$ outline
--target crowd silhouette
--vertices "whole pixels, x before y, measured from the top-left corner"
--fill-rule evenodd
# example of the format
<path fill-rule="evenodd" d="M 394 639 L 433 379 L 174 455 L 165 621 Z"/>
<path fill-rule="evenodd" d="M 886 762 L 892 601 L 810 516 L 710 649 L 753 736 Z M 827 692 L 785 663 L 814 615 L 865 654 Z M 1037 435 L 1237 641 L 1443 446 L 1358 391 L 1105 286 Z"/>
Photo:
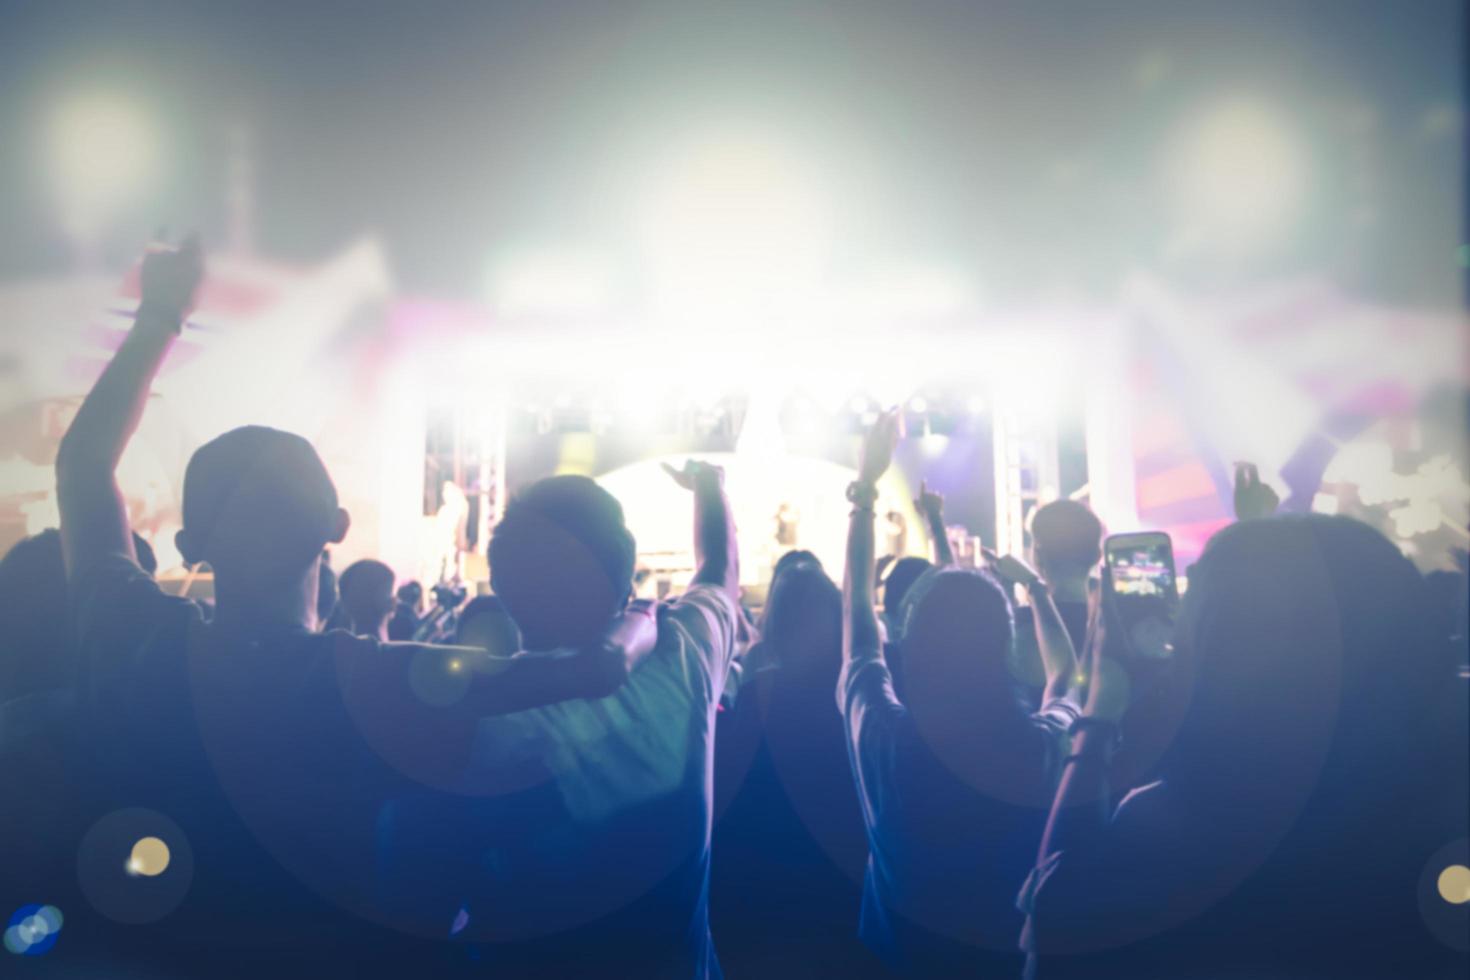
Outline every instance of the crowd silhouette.
<path fill-rule="evenodd" d="M 492 595 L 434 594 L 370 559 L 333 573 L 325 554 L 352 526 L 317 450 L 300 436 L 251 425 L 202 445 L 184 473 L 179 553 L 214 572 L 211 606 L 162 591 L 148 546 L 132 532 L 114 473 L 204 276 L 196 239 L 146 255 L 136 324 L 81 406 L 57 453 L 60 528 L 21 542 L 0 562 L 0 767 L 0 899 L 62 910 L 25 919 L 21 947 L 56 932 L 34 976 L 960 977 L 1433 977 L 1462 975 L 1466 960 L 1422 904 L 1445 847 L 1467 836 L 1467 734 L 1463 576 L 1427 580 L 1378 532 L 1344 517 L 1284 513 L 1252 467 L 1237 473 L 1237 522 L 1211 540 L 1180 602 L 1151 613 L 1173 630 L 1166 657 L 1143 647 L 1103 559 L 1104 524 L 1082 503 L 1058 500 L 1035 511 L 1032 555 L 987 554 L 980 567 L 960 567 L 946 538 L 942 498 L 924 486 L 915 505 L 935 545 L 933 560 L 876 555 L 877 489 L 901 436 L 898 414 L 882 413 L 862 442 L 840 582 L 808 551 L 781 557 L 757 618 L 743 606 L 734 521 L 721 469 L 695 460 L 667 475 L 689 494 L 696 572 L 684 593 L 661 603 L 633 600 L 637 549 L 618 500 L 584 476 L 546 477 L 512 499 L 487 546 Z M 167 866 L 138 847 L 157 838 Z"/>

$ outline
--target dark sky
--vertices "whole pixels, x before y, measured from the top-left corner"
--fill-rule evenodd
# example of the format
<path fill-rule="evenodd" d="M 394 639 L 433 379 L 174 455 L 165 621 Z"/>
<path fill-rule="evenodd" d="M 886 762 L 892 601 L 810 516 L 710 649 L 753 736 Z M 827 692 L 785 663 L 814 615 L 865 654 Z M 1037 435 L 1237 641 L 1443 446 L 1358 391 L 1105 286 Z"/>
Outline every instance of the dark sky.
<path fill-rule="evenodd" d="M 116 219 L 105 245 L 118 262 L 158 220 L 223 237 L 224 124 L 243 119 L 255 134 L 260 251 L 281 260 L 320 260 L 363 231 L 380 232 L 405 289 L 474 297 L 489 253 L 511 241 L 568 241 L 620 248 L 626 215 L 615 206 L 647 147 L 725 118 L 768 124 L 817 150 L 853 230 L 855 268 L 876 251 L 940 257 L 980 271 L 996 293 L 1026 296 L 1058 281 L 1087 293 L 1106 293 L 1129 268 L 1167 266 L 1152 163 L 1165 136 L 1212 96 L 1245 87 L 1274 101 L 1301 126 L 1316 161 L 1312 218 L 1266 274 L 1327 267 L 1366 291 L 1389 299 L 1424 300 L 1442 280 L 1460 233 L 1463 134 L 1425 136 L 1425 113 L 1463 103 L 1464 9 L 1458 1 L 1242 0 L 1235 2 L 1037 2 L 809 0 L 533 0 L 493 3 L 0 2 L 0 277 L 62 270 L 67 258 L 39 147 L 48 108 L 66 92 L 98 86 L 124 92 L 156 112 L 169 144 L 167 179 Z M 1341 118 L 1354 107 L 1368 107 L 1376 121 L 1370 137 L 1345 133 Z M 1347 215 L 1367 212 L 1366 246 L 1345 249 Z M 1149 58 L 1162 74 L 1149 85 L 1138 77 Z"/>

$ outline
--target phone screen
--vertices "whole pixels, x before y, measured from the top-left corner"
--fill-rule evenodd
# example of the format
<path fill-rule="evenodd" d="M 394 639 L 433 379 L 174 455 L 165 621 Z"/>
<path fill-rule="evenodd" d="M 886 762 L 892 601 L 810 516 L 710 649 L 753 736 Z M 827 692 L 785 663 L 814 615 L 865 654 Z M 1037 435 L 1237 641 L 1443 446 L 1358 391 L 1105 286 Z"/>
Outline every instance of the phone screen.
<path fill-rule="evenodd" d="M 1171 541 L 1167 534 L 1160 532 L 1141 533 L 1109 537 L 1106 547 L 1106 559 L 1111 573 L 1114 593 L 1119 597 L 1177 599 L 1177 591 Z"/>

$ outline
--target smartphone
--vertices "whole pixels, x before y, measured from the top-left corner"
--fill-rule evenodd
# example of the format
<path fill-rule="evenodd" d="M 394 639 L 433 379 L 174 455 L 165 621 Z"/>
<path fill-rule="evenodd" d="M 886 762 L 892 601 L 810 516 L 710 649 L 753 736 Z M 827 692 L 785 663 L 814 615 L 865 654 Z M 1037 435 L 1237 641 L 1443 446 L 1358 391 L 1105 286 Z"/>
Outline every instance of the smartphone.
<path fill-rule="evenodd" d="M 1110 572 L 1118 610 L 1130 634 L 1135 651 L 1142 657 L 1163 658 L 1171 653 L 1170 638 L 1179 598 L 1171 540 L 1166 532 L 1153 531 L 1108 536 L 1104 545 L 1104 559 Z"/>
<path fill-rule="evenodd" d="M 1172 607 L 1179 600 L 1171 539 L 1166 532 L 1155 531 L 1113 535 L 1106 539 L 1104 549 L 1105 560 L 1111 573 L 1114 593 L 1122 605 L 1134 605 L 1136 600 L 1150 599 L 1163 602 Z M 1153 601 L 1143 605 L 1155 605 Z"/>

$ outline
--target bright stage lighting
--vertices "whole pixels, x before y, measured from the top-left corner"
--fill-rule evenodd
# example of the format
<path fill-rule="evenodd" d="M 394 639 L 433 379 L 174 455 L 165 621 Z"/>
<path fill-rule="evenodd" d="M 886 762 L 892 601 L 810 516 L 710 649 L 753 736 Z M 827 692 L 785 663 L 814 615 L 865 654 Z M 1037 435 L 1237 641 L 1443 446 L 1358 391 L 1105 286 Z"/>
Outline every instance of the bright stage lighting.
<path fill-rule="evenodd" d="M 828 569 L 841 569 L 844 558 L 848 510 L 845 488 L 856 474 L 851 468 L 818 458 L 788 454 L 765 443 L 731 453 L 697 453 L 692 456 L 723 467 L 737 527 L 742 531 L 739 540 L 742 584 L 764 586 L 779 555 L 792 547 L 813 551 Z M 690 502 L 687 493 L 679 489 L 662 469 L 663 462 L 680 468 L 689 455 L 676 454 L 645 459 L 598 476 L 598 482 L 621 502 L 644 564 L 672 572 L 676 585 L 682 586 L 695 566 L 689 531 Z M 903 513 L 909 527 L 921 526 L 912 503 L 913 492 L 895 469 L 880 480 L 879 514 L 894 510 Z M 793 543 L 778 545 L 773 527 L 778 511 L 799 514 Z M 912 553 L 922 553 L 923 537 L 911 533 L 907 544 Z"/>
<path fill-rule="evenodd" d="M 133 197 L 153 178 L 158 163 L 159 149 L 158 135 L 151 119 L 140 107 L 114 95 L 100 93 L 75 97 L 59 105 L 51 120 L 47 145 L 50 165 L 68 234 L 81 241 L 94 238 L 117 209 Z"/>
<path fill-rule="evenodd" d="M 867 281 L 848 296 L 844 316 L 873 317 L 892 319 L 943 319 L 974 311 L 978 306 L 979 298 L 972 282 L 955 270 L 942 266 L 907 265 L 900 264 L 865 277 Z"/>
<path fill-rule="evenodd" d="M 603 263 L 594 254 L 564 250 L 523 250 L 498 258 L 491 266 L 489 287 L 491 302 L 498 313 L 505 316 L 541 316 L 564 317 L 587 316 L 607 311 L 613 300 L 612 277 Z"/>
<path fill-rule="evenodd" d="M 1169 146 L 1165 157 L 1163 177 L 1183 242 L 1189 246 L 1246 254 L 1279 242 L 1302 212 L 1308 190 L 1307 151 L 1282 113 L 1269 103 L 1251 98 L 1236 98 L 1222 102 L 1186 124 Z"/>
<path fill-rule="evenodd" d="M 797 313 L 811 302 L 823 276 L 828 256 L 827 216 L 814 178 L 796 157 L 760 136 L 734 134 L 691 142 L 654 170 L 639 203 L 638 233 L 654 309 L 678 318 L 720 319 L 739 315 Z"/>

